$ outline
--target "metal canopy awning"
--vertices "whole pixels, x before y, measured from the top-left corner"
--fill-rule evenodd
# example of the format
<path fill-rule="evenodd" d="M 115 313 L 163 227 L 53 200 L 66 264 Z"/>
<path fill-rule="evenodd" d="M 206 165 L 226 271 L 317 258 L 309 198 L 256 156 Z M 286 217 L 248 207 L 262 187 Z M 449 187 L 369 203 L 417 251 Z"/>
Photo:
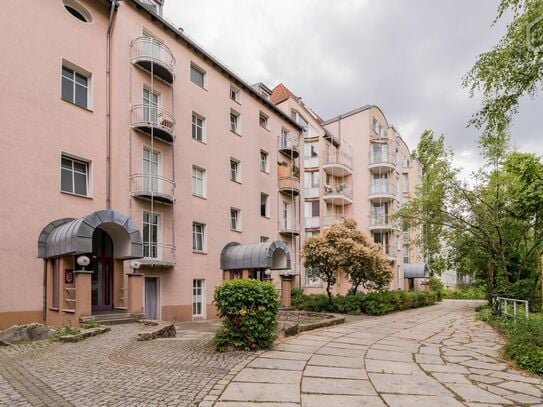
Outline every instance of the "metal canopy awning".
<path fill-rule="evenodd" d="M 428 278 L 430 275 L 430 271 L 429 267 L 427 263 L 415 263 L 417 264 L 403 263 L 404 274 L 404 278 Z"/>
<path fill-rule="evenodd" d="M 221 270 L 227 270 L 252 269 L 290 269 L 291 265 L 290 252 L 286 243 L 282 241 L 278 240 L 276 241 L 247 245 L 243 245 L 234 242 L 230 243 L 224 247 L 221 253 Z"/>
<path fill-rule="evenodd" d="M 130 218 L 120 213 L 110 210 L 102 210 L 90 214 L 83 218 L 76 219 L 70 218 L 59 219 L 48 224 L 41 232 L 38 241 L 38 257 L 47 259 L 67 255 L 78 255 L 92 252 L 92 239 L 95 229 L 99 228 L 107 232 L 112 239 L 114 246 L 114 257 L 120 259 L 142 258 L 142 237 L 137 227 Z"/>

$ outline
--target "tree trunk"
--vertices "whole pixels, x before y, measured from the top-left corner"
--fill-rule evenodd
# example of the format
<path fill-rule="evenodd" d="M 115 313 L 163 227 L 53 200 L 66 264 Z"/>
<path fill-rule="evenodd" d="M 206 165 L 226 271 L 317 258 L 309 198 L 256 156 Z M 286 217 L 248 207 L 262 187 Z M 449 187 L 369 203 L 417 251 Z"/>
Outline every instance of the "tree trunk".
<path fill-rule="evenodd" d="M 330 282 L 330 278 L 327 278 L 327 285 L 326 290 L 328 297 L 329 303 L 332 304 L 332 295 L 330 289 L 331 285 Z"/>

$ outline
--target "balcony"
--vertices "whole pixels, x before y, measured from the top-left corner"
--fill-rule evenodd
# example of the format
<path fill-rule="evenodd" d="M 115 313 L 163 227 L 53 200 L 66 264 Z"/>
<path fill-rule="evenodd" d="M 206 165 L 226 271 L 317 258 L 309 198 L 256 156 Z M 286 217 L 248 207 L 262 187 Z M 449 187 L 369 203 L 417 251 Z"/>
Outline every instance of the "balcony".
<path fill-rule="evenodd" d="M 168 178 L 159 175 L 139 174 L 135 174 L 130 177 L 131 181 L 131 196 L 163 203 L 168 204 L 173 204 L 175 201 L 175 197 L 174 193 L 175 189 L 175 182 Z"/>
<path fill-rule="evenodd" d="M 320 191 L 319 187 L 305 187 L 304 190 L 304 198 L 308 199 L 315 198 L 319 198 L 320 192 Z"/>
<path fill-rule="evenodd" d="M 163 43 L 153 38 L 144 36 L 131 41 L 131 62 L 136 65 L 149 72 L 159 79 L 170 85 L 173 84 L 175 76 L 175 59 L 170 49 Z"/>
<path fill-rule="evenodd" d="M 324 157 L 323 170 L 328 174 L 334 176 L 341 177 L 346 176 L 352 174 L 352 156 L 342 151 L 334 151 L 332 152 L 327 152 Z"/>
<path fill-rule="evenodd" d="M 280 134 L 278 141 L 279 145 L 278 148 L 280 152 L 289 157 L 296 158 L 299 156 L 299 144 L 298 139 L 289 133 L 285 134 Z"/>
<path fill-rule="evenodd" d="M 144 133 L 168 143 L 172 143 L 175 138 L 175 121 L 172 114 L 164 109 L 157 107 L 142 104 L 133 106 L 131 110 L 131 127 L 134 129 Z"/>
<path fill-rule="evenodd" d="M 396 198 L 397 192 L 396 184 L 388 181 L 383 182 L 381 181 L 375 181 L 370 185 L 369 196 L 370 201 L 385 202 L 393 200 Z"/>
<path fill-rule="evenodd" d="M 284 218 L 279 220 L 278 224 L 279 232 L 281 235 L 288 236 L 298 236 L 300 233 L 300 229 L 299 225 L 295 223 L 296 222 L 292 219 L 286 219 Z"/>
<path fill-rule="evenodd" d="M 143 258 L 139 260 L 142 266 L 155 267 L 169 268 L 175 266 L 175 246 L 161 243 L 157 243 L 143 242 Z"/>
<path fill-rule="evenodd" d="M 396 220 L 390 215 L 381 215 L 373 214 L 370 218 L 370 223 L 369 227 L 370 231 L 375 232 L 386 232 L 396 230 L 398 229 L 398 225 Z"/>
<path fill-rule="evenodd" d="M 320 228 L 320 217 L 318 216 L 313 216 L 311 217 L 305 217 L 305 228 L 307 229 Z"/>
<path fill-rule="evenodd" d="M 335 205 L 352 204 L 352 191 L 351 186 L 345 183 L 339 183 L 341 184 L 324 185 L 324 200 L 331 203 Z"/>
<path fill-rule="evenodd" d="M 338 215 L 328 215 L 323 218 L 323 225 L 324 227 L 328 227 L 333 225 L 342 224 L 346 216 Z"/>
<path fill-rule="evenodd" d="M 290 175 L 291 176 L 278 176 L 278 183 L 279 191 L 284 194 L 288 195 L 292 197 L 298 196 L 300 192 L 300 182 L 299 177 L 294 176 Z"/>
<path fill-rule="evenodd" d="M 373 142 L 378 142 L 385 143 L 389 142 L 393 140 L 393 138 L 386 133 L 389 133 L 385 130 L 380 132 L 378 132 L 374 129 L 373 128 L 370 132 L 370 140 Z"/>
<path fill-rule="evenodd" d="M 304 156 L 304 167 L 305 169 L 319 167 L 319 159 L 318 155 L 313 155 L 311 156 Z"/>
<path fill-rule="evenodd" d="M 392 171 L 396 168 L 397 164 L 397 160 L 395 154 L 389 153 L 380 153 L 370 152 L 369 163 L 369 168 L 371 172 L 379 173 Z"/>

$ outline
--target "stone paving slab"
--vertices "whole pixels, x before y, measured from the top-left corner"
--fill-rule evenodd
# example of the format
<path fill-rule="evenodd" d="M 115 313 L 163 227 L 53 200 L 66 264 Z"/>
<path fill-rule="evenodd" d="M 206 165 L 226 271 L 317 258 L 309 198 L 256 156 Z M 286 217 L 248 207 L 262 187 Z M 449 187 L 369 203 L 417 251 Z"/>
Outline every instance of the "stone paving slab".
<path fill-rule="evenodd" d="M 316 395 L 304 394 L 302 397 L 302 407 L 362 407 L 360 406 L 369 407 L 385 407 L 385 405 L 379 396 L 360 396 L 338 395 Z"/>
<path fill-rule="evenodd" d="M 336 379 L 332 378 L 322 378 L 304 377 L 302 380 L 302 392 L 305 393 L 330 394 L 341 395 L 378 395 L 369 380 Z"/>

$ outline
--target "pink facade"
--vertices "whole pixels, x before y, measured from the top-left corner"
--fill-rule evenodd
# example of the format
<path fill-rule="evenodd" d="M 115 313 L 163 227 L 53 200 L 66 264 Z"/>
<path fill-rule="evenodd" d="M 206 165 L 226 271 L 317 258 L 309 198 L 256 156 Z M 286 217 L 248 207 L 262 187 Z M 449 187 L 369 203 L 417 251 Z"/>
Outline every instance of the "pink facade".
<path fill-rule="evenodd" d="M 0 329 L 15 323 L 44 320 L 52 325 L 79 324 L 79 317 L 110 309 L 175 321 L 216 317 L 212 304 L 213 288 L 225 278 L 221 265 L 221 253 L 228 243 L 257 244 L 263 241 L 284 241 L 290 258 L 289 275 L 300 270 L 300 202 L 298 145 L 300 127 L 268 101 L 265 86 L 252 88 L 191 41 L 137 1 L 122 1 L 112 12 L 112 1 L 60 1 L 10 4 L 0 18 L 6 34 L 3 58 L 7 62 L 0 74 L 4 95 L 1 107 L 4 117 L 10 117 L 4 128 L 0 157 L 4 170 L 2 185 L 6 193 L 2 207 L 5 229 L 14 233 L 0 240 L 3 282 L 0 288 Z M 66 235 L 54 242 L 47 225 L 60 219 L 81 219 L 96 214 L 105 218 L 92 227 L 92 248 L 86 254 L 80 246 L 50 256 L 55 245 L 65 244 Z M 71 272 L 81 269 L 74 260 L 85 254 L 91 259 L 95 274 L 75 273 L 74 281 L 65 283 Z M 272 278 L 280 288 L 279 274 L 286 270 L 286 262 L 279 270 L 243 270 L 263 278 Z M 140 232 L 132 235 L 129 226 L 116 224 L 111 216 L 130 220 Z M 128 260 L 141 257 L 138 276 L 133 277 Z M 119 247 L 133 244 L 133 251 L 121 258 L 115 253 Z M 43 236 L 44 253 L 37 258 L 38 237 Z M 232 132 L 232 113 L 237 117 L 237 128 Z M 238 164 L 236 176 L 232 176 L 232 161 Z M 96 243 L 105 231 L 104 243 Z M 32 25 L 21 25 L 31 17 Z M 62 228 L 61 222 L 50 228 Z"/>

